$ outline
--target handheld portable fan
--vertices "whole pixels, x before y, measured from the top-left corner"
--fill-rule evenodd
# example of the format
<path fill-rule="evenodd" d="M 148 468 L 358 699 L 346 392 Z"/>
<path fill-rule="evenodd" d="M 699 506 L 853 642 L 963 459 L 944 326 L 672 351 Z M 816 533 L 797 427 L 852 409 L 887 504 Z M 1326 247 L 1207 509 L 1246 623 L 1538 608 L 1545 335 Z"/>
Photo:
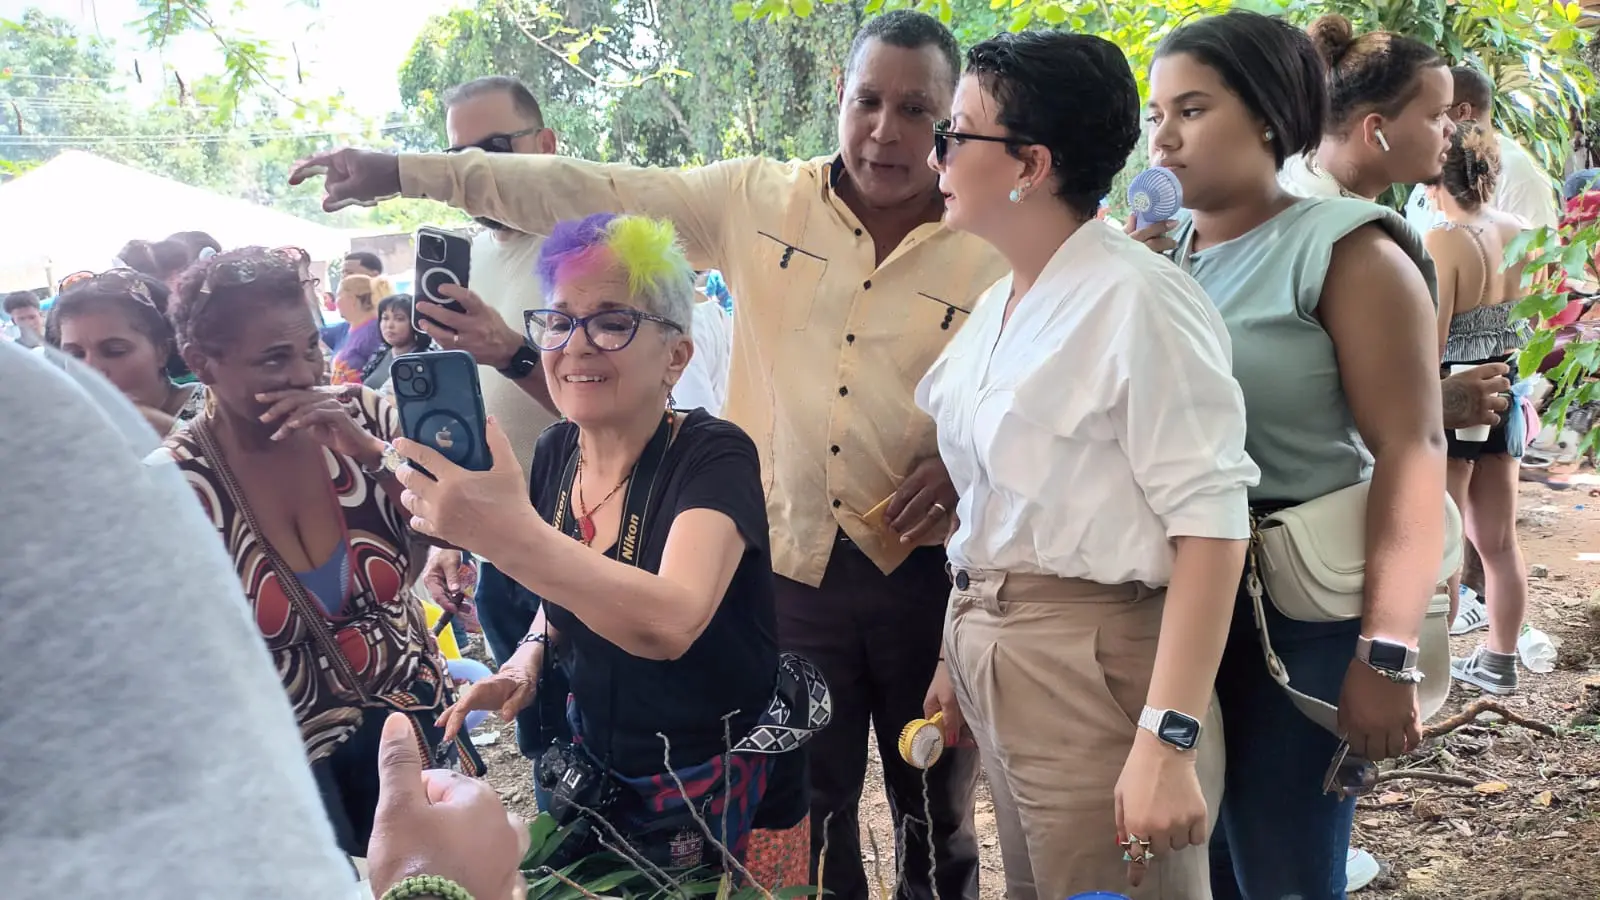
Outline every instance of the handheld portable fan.
<path fill-rule="evenodd" d="M 1129 185 L 1127 192 L 1127 200 L 1136 218 L 1137 227 L 1141 228 L 1170 219 L 1182 208 L 1182 189 L 1177 177 L 1168 169 L 1161 167 L 1151 167 L 1138 174 Z"/>
<path fill-rule="evenodd" d="M 899 753 L 906 763 L 919 769 L 928 769 L 937 763 L 945 748 L 944 729 L 944 718 L 942 713 L 936 713 L 930 718 L 913 720 L 903 728 L 898 743 Z"/>

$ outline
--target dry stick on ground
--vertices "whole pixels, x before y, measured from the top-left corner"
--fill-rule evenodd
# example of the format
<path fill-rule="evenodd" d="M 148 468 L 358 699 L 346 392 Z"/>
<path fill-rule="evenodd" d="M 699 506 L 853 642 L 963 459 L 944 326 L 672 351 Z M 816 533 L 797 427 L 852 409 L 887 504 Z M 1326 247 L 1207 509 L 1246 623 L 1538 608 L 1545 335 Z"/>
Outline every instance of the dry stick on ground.
<path fill-rule="evenodd" d="M 621 847 L 613 847 L 597 836 L 596 840 L 605 848 L 621 857 L 649 880 L 660 891 L 671 894 L 671 887 L 676 886 L 676 882 L 672 877 L 649 861 L 641 852 L 634 848 L 615 828 L 611 823 L 598 813 L 580 804 L 573 803 L 575 807 L 594 821 L 618 843 Z"/>
<path fill-rule="evenodd" d="M 1550 737 L 1558 736 L 1555 728 L 1545 723 L 1516 714 L 1492 699 L 1482 698 L 1467 706 L 1461 713 L 1426 727 L 1421 734 L 1424 739 L 1436 738 L 1473 722 L 1485 713 L 1495 713 L 1509 722 Z"/>
<path fill-rule="evenodd" d="M 877 895 L 879 900 L 891 900 L 891 896 L 887 891 L 883 879 L 881 865 L 881 854 L 874 828 L 869 824 L 867 828 L 868 839 L 873 853 L 874 878 L 878 889 Z"/>
<path fill-rule="evenodd" d="M 1426 770 L 1412 769 L 1399 769 L 1381 772 L 1377 776 L 1374 784 L 1395 780 L 1408 779 L 1436 782 L 1451 785 L 1471 788 L 1479 784 L 1476 780 L 1463 776 Z"/>
<path fill-rule="evenodd" d="M 830 830 L 833 814 L 831 810 L 825 818 L 822 825 L 823 831 L 822 845 L 817 860 L 816 897 L 821 898 L 825 895 L 824 882 L 826 862 L 831 843 L 831 835 Z"/>
<path fill-rule="evenodd" d="M 775 900 L 769 890 L 755 879 L 748 870 L 729 850 L 724 842 L 719 840 L 699 811 L 678 774 L 670 762 L 671 747 L 670 740 L 665 734 L 657 732 L 657 736 L 664 742 L 664 764 L 680 794 L 692 818 L 708 839 L 720 853 L 725 864 L 730 866 L 744 879 L 747 884 L 758 889 L 766 900 Z M 726 824 L 726 809 L 722 820 Z M 726 807 L 728 801 L 725 794 L 724 801 Z"/>
<path fill-rule="evenodd" d="M 532 871 L 539 877 L 551 876 L 570 888 L 578 891 L 588 900 L 604 900 L 598 896 L 561 873 L 547 866 L 540 866 Z"/>

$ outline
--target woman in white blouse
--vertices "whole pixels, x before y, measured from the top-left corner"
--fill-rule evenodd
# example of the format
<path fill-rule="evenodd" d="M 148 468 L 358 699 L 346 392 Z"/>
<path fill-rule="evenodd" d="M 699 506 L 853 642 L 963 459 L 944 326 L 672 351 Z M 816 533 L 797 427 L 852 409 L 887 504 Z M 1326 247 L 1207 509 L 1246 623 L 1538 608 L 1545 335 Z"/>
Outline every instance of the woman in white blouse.
<path fill-rule="evenodd" d="M 978 742 L 994 797 L 1010 899 L 1047 900 L 1130 884 L 1138 900 L 1209 897 L 1205 843 L 1219 800 L 1222 769 L 1220 721 L 1211 697 L 1249 536 L 1246 494 L 1259 472 L 1243 450 L 1245 423 L 1241 391 L 1232 377 L 1228 336 L 1211 303 L 1191 277 L 1095 219 L 1096 208 L 1140 136 L 1138 91 L 1122 51 L 1100 38 L 1052 31 L 1003 35 L 970 49 L 950 122 L 938 123 L 932 165 L 940 173 L 948 226 L 980 235 L 1008 258 L 1014 271 L 980 299 L 973 316 L 920 384 L 916 400 L 937 421 L 939 448 L 961 497 L 948 550 L 954 586 L 946 630 L 946 657 L 930 689 L 929 706 L 965 718 Z"/>

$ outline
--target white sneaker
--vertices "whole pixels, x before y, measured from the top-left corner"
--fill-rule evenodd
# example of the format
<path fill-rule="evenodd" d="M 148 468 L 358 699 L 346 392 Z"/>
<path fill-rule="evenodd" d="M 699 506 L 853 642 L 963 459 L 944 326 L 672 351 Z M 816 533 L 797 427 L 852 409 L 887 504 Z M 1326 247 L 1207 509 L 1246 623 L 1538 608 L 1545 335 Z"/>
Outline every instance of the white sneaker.
<path fill-rule="evenodd" d="M 1464 589 L 1459 599 L 1457 613 L 1450 626 L 1449 633 L 1453 636 L 1463 635 L 1488 626 L 1486 605 L 1473 593 L 1469 595 Z"/>
<path fill-rule="evenodd" d="M 1360 848 L 1349 848 L 1347 856 L 1346 871 L 1348 892 L 1358 891 L 1370 885 L 1380 873 L 1380 865 L 1372 854 Z"/>

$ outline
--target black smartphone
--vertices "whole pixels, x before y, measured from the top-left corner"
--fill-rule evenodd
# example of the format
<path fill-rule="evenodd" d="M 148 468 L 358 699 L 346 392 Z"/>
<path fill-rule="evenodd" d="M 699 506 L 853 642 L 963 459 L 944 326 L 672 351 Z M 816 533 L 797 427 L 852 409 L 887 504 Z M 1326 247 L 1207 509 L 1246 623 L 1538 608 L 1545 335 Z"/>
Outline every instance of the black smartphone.
<path fill-rule="evenodd" d="M 416 252 L 414 286 L 414 299 L 438 304 L 461 313 L 465 309 L 460 303 L 439 293 L 439 287 L 452 284 L 465 288 L 469 286 L 471 243 L 468 238 L 447 230 L 424 226 L 415 235 Z M 435 321 L 423 313 L 421 303 L 413 303 L 413 325 L 419 329 L 422 321 Z"/>
<path fill-rule="evenodd" d="M 410 354 L 395 359 L 390 365 L 390 376 L 403 433 L 407 438 L 432 448 L 454 464 L 470 470 L 485 471 L 493 466 L 485 435 L 486 420 L 476 361 L 465 351 L 446 350 Z"/>

